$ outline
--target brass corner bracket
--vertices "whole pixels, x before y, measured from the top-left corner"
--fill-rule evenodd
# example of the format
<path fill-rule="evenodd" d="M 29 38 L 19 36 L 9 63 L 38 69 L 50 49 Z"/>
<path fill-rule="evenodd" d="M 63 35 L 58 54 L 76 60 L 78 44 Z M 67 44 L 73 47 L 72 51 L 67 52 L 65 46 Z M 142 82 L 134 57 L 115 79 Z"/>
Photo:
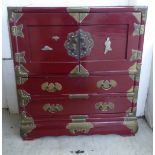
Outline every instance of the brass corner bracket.
<path fill-rule="evenodd" d="M 71 17 L 72 16 L 78 23 L 81 23 L 85 18 L 86 17 L 89 15 L 90 9 L 89 7 L 69 7 L 68 6 L 67 11 Z"/>
<path fill-rule="evenodd" d="M 132 131 L 130 132 L 134 134 L 138 131 L 138 127 L 137 118 L 136 117 L 125 117 L 124 120 L 123 124 L 129 129 Z"/>
<path fill-rule="evenodd" d="M 27 134 L 31 133 L 32 130 L 36 128 L 36 126 L 32 117 L 27 116 L 26 112 L 22 111 L 21 114 L 21 122 L 20 133 L 22 137 L 26 137 L 27 135 Z"/>

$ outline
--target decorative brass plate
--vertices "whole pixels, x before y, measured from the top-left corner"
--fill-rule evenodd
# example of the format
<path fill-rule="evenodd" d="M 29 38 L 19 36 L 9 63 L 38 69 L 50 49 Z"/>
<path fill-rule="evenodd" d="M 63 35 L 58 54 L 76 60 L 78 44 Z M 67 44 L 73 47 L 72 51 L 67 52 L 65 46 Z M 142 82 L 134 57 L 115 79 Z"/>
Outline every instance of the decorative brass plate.
<path fill-rule="evenodd" d="M 67 11 L 71 17 L 72 16 L 78 23 L 81 23 L 85 18 L 86 17 L 89 15 L 90 8 L 86 7 L 69 7 L 68 6 Z"/>
<path fill-rule="evenodd" d="M 61 91 L 62 90 L 62 86 L 59 82 L 51 83 L 45 82 L 41 85 L 41 89 L 44 91 L 51 92 Z"/>
<path fill-rule="evenodd" d="M 78 76 L 82 77 L 86 77 L 90 75 L 89 74 L 88 70 L 87 70 L 80 64 L 81 65 L 77 65 L 70 71 L 69 76 L 74 77 L 80 77 Z"/>
<path fill-rule="evenodd" d="M 142 51 L 137 51 L 139 50 L 132 49 L 132 54 L 130 60 L 131 61 L 135 61 L 143 59 L 142 58 Z"/>
<path fill-rule="evenodd" d="M 141 67 L 141 63 L 136 63 L 138 62 L 134 63 L 130 68 L 129 66 L 128 72 L 131 79 L 137 81 L 135 82 L 139 82 L 140 74 Z"/>
<path fill-rule="evenodd" d="M 15 53 L 15 61 L 18 63 L 26 63 L 25 56 L 25 51 L 21 51 L 23 52 L 19 52 Z"/>
<path fill-rule="evenodd" d="M 47 104 L 49 103 L 45 104 L 43 107 L 43 110 L 48 112 L 53 113 L 58 112 L 63 110 L 63 106 L 59 104 Z"/>
<path fill-rule="evenodd" d="M 94 44 L 94 42 L 90 33 L 88 32 L 86 32 L 81 29 L 80 29 L 75 32 L 70 32 L 67 37 L 67 40 L 65 41 L 64 46 L 66 49 L 68 53 L 68 55 L 69 55 L 79 60 L 79 59 L 84 57 L 88 55 L 91 51 L 92 48 Z"/>
<path fill-rule="evenodd" d="M 137 36 L 145 34 L 144 33 L 144 25 L 142 25 L 134 23 L 134 27 L 133 36 Z"/>
<path fill-rule="evenodd" d="M 26 90 L 19 89 L 18 91 L 19 105 L 22 107 L 26 107 L 29 102 L 30 102 L 31 98 L 30 94 L 25 91 Z"/>
<path fill-rule="evenodd" d="M 106 90 L 110 90 L 112 88 L 117 86 L 117 82 L 114 80 L 100 80 L 99 82 L 98 80 L 96 87 L 97 85 L 97 88 Z"/>
<path fill-rule="evenodd" d="M 24 35 L 22 31 L 23 31 L 23 24 L 19 24 L 21 25 L 13 26 L 11 27 L 12 33 L 13 36 L 20 37 L 24 38 Z"/>
<path fill-rule="evenodd" d="M 16 81 L 18 85 L 23 84 L 28 80 L 28 75 L 29 71 L 21 64 L 16 66 L 15 66 L 16 80 Z"/>
<path fill-rule="evenodd" d="M 10 21 L 12 21 L 16 23 L 17 23 L 19 19 L 23 16 L 23 13 L 19 13 L 13 12 L 11 13 L 11 17 L 9 17 L 10 19 Z"/>
<path fill-rule="evenodd" d="M 133 87 L 133 85 L 127 92 L 127 97 L 130 102 L 136 104 L 137 102 L 138 95 L 138 91 L 139 87 L 137 86 Z M 133 92 L 133 93 L 132 94 L 132 92 Z"/>
<path fill-rule="evenodd" d="M 111 102 L 99 102 L 95 104 L 95 108 L 98 110 L 103 111 L 108 111 L 114 109 L 114 104 Z"/>
<path fill-rule="evenodd" d="M 22 111 L 24 112 L 21 112 L 21 122 L 20 133 L 22 137 L 26 137 L 28 133 L 30 133 L 34 128 L 35 130 L 36 126 L 32 117 L 27 116 L 26 112 Z"/>

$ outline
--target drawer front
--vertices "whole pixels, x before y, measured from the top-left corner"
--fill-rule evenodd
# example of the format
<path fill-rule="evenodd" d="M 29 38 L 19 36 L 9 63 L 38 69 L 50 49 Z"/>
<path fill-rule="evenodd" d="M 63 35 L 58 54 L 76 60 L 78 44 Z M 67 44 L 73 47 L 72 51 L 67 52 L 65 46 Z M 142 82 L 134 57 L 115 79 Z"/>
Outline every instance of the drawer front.
<path fill-rule="evenodd" d="M 100 76 L 80 77 L 74 77 L 60 76 L 33 78 L 28 78 L 27 81 L 26 80 L 24 84 L 18 86 L 18 89 L 20 89 L 24 90 L 32 95 L 50 95 L 50 96 L 58 94 L 79 93 L 122 93 L 127 92 L 133 85 L 134 87 L 134 81 L 128 76 L 130 75 L 106 75 L 104 76 Z M 130 90 L 131 93 L 134 90 Z"/>
<path fill-rule="evenodd" d="M 85 94 L 69 94 L 65 96 L 50 97 L 44 98 L 46 97 L 34 97 L 32 96 L 29 102 L 24 108 L 33 118 L 51 116 L 51 117 L 55 115 L 71 115 L 90 114 L 103 114 L 118 113 L 122 113 L 131 112 L 132 110 L 132 102 L 127 99 L 129 98 L 125 95 L 109 96 Z"/>
<path fill-rule="evenodd" d="M 133 135 L 137 132 L 138 126 L 136 118 L 131 117 L 126 119 L 125 117 L 118 117 L 118 115 L 113 116 L 111 119 L 107 119 L 108 116 L 109 118 L 109 114 L 107 115 L 103 118 L 98 117 L 97 119 L 90 119 L 89 116 L 84 120 L 71 120 L 71 118 L 65 119 L 64 118 L 60 119 L 53 119 L 49 117 L 47 118 L 42 118 L 34 119 L 29 115 L 26 112 L 26 116 L 25 114 L 23 115 L 24 119 L 22 123 L 21 134 L 24 139 L 32 139 L 37 138 L 43 136 L 53 136 L 68 135 L 72 136 L 77 135 L 83 135 L 102 134 L 112 134 L 129 135 Z M 25 117 L 32 122 L 30 127 L 26 125 L 26 122 Z"/>

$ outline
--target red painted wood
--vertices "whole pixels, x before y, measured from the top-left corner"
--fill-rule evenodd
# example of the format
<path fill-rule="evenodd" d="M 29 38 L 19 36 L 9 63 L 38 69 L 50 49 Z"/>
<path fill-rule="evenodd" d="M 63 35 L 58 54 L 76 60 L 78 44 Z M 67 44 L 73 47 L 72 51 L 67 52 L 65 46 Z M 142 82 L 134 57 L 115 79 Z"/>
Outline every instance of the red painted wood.
<path fill-rule="evenodd" d="M 59 76 L 47 77 L 29 78 L 24 84 L 17 87 L 26 91 L 32 95 L 49 95 L 64 94 L 68 93 L 72 94 L 81 93 L 120 93 L 126 92 L 125 93 L 134 85 L 134 81 L 128 76 L 130 75 L 118 75 L 112 74 L 114 75 L 97 76 L 81 77 L 77 77 Z M 48 84 L 57 82 L 61 84 L 62 86 L 62 90 L 60 91 L 52 92 L 48 92 L 41 89 L 41 85 L 46 82 L 48 82 Z M 111 89 L 107 90 L 102 89 L 97 87 L 96 85 L 99 80 L 115 80 L 117 84 L 116 87 L 112 87 Z"/>
<path fill-rule="evenodd" d="M 143 11 L 148 8 L 142 7 L 141 11 L 138 7 L 90 7 L 89 14 L 81 23 L 77 23 L 71 15 L 67 12 L 67 8 L 52 8 L 48 7 L 44 8 L 40 7 L 22 7 L 13 12 L 23 13 L 23 15 L 16 23 L 9 19 L 10 35 L 15 66 L 20 64 L 15 61 L 14 55 L 17 52 L 25 51 L 25 55 L 26 63 L 20 63 L 30 72 L 28 73 L 29 79 L 23 84 L 16 87 L 26 91 L 31 95 L 31 100 L 25 108 L 20 107 L 20 111 L 25 111 L 28 116 L 33 118 L 36 125 L 36 128 L 29 133 L 27 135 L 24 139 L 32 139 L 43 136 L 73 135 L 66 127 L 67 123 L 71 122 L 70 115 L 84 115 L 88 115 L 87 121 L 92 122 L 94 126 L 87 135 L 96 134 L 110 134 L 135 135 L 123 123 L 128 114 L 126 111 L 130 108 L 135 108 L 136 104 L 131 103 L 127 98 L 127 91 L 133 86 L 138 86 L 140 82 L 133 81 L 129 76 L 128 69 L 136 62 L 141 63 L 141 60 L 131 61 L 132 49 L 143 51 L 143 47 L 144 35 L 137 36 L 133 36 L 134 27 L 134 23 L 146 25 L 143 17 Z M 94 42 L 94 45 L 89 55 L 78 60 L 68 55 L 64 46 L 68 33 L 76 31 L 80 29 L 90 33 Z M 49 93 L 41 90 L 41 84 L 44 82 L 60 82 L 63 87 L 62 91 L 53 93 Z M 69 77 L 69 73 L 75 66 L 81 64 L 89 71 L 89 77 Z M 96 88 L 96 82 L 99 80 L 117 80 L 117 86 L 107 91 Z M 64 108 L 63 111 L 52 114 L 43 111 L 42 106 L 47 103 L 56 104 L 62 104 Z M 115 108 L 106 112 L 101 112 L 94 107 L 95 103 L 100 101 L 107 102 L 114 102 Z M 11 33 L 12 26 L 18 25 L 23 24 L 23 28 L 24 38 L 18 37 L 14 37 Z M 76 93 L 88 93 L 91 98 L 80 100 L 81 99 L 73 100 L 68 99 L 68 94 L 73 94 Z M 112 51 L 104 55 L 104 43 L 107 37 L 110 37 L 112 50 Z M 54 51 L 48 52 L 44 52 L 39 49 L 46 45 L 52 47 Z M 138 21 L 132 13 L 137 13 L 141 14 L 141 21 Z M 59 41 L 54 41 L 51 37 L 55 35 L 60 37 Z M 74 135 L 84 134 L 79 132 Z"/>
<path fill-rule="evenodd" d="M 107 114 L 116 113 L 123 113 L 129 109 L 131 106 L 132 108 L 132 103 L 128 100 L 126 95 L 122 96 L 110 96 L 96 95 L 92 95 L 90 94 L 88 99 L 70 99 L 69 100 L 68 95 L 61 97 L 63 96 L 53 97 L 32 97 L 31 100 L 25 108 L 25 109 L 28 113 L 30 115 L 35 119 L 36 119 L 39 117 L 52 117 L 55 115 L 73 115 L 71 114 L 78 115 L 99 114 L 102 113 L 100 114 L 109 113 Z M 49 104 L 54 105 L 58 104 L 63 106 L 63 110 L 58 112 L 53 112 L 44 111 L 43 107 L 45 104 Z M 114 104 L 114 108 L 106 111 L 102 111 L 98 109 L 96 109 L 95 104 L 99 102 L 108 103 L 110 102 Z"/>
<path fill-rule="evenodd" d="M 90 129 L 89 133 L 76 132 L 75 134 L 71 133 L 67 128 L 66 130 L 66 125 L 70 122 L 66 121 L 54 121 L 49 123 L 49 121 L 43 121 L 42 124 L 37 124 L 37 127 L 34 129 L 33 129 L 31 133 L 30 133 L 25 137 L 23 137 L 24 139 L 29 140 L 36 138 L 38 138 L 42 136 L 57 136 L 66 135 L 70 136 L 85 135 L 102 134 L 111 134 L 128 135 L 134 135 L 134 133 L 125 126 L 124 127 L 123 122 L 122 117 L 121 119 L 108 121 L 108 124 L 106 120 L 96 121 L 98 122 L 88 121 L 92 123 L 94 127 L 91 129 Z"/>
<path fill-rule="evenodd" d="M 26 12 L 20 19 L 16 24 L 17 25 L 23 24 L 23 28 L 24 38 L 17 37 L 18 51 L 25 51 L 26 55 L 25 57 L 27 63 L 23 65 L 29 70 L 29 76 L 47 75 L 54 74 L 68 74 L 70 70 L 68 68 L 70 64 L 79 63 L 74 57 L 68 56 L 67 51 L 64 47 L 65 40 L 67 40 L 67 34 L 71 32 L 75 32 L 76 30 L 81 29 L 91 34 L 94 41 L 94 46 L 90 53 L 90 55 L 86 57 L 81 59 L 80 63 L 84 65 L 90 72 L 92 74 L 101 70 L 95 70 L 90 63 L 97 62 L 102 69 L 102 72 L 107 70 L 114 71 L 127 71 L 129 67 L 134 64 L 130 60 L 132 49 L 137 49 L 138 45 L 139 37 L 132 35 L 134 30 L 134 23 L 138 21 L 136 19 L 131 12 L 123 13 L 90 13 L 83 21 L 80 25 L 67 13 L 30 13 Z M 111 45 L 113 50 L 105 55 L 104 52 L 104 43 L 108 35 L 111 40 L 112 44 Z M 54 50 L 50 52 L 44 52 L 39 49 L 46 45 L 51 46 Z M 12 36 L 13 48 L 13 52 L 17 51 L 17 46 L 15 41 L 15 37 Z M 58 35 L 60 38 L 60 40 L 56 42 L 50 38 L 54 35 Z M 12 25 L 11 21 L 9 25 Z M 66 26 L 62 26 L 66 24 Z"/>

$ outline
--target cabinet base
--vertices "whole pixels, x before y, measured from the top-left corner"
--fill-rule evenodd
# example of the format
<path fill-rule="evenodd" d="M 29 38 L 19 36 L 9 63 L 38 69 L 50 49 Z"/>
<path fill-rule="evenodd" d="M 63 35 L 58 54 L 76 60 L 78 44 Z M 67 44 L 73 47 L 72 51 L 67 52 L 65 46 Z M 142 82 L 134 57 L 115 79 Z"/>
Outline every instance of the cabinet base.
<path fill-rule="evenodd" d="M 22 128 L 21 129 L 21 136 L 22 136 L 24 140 L 31 140 L 37 138 L 39 138 L 45 136 L 69 136 L 88 135 L 93 135 L 97 134 L 101 135 L 112 134 L 116 134 L 124 136 L 134 136 L 138 129 L 138 125 L 136 117 L 125 117 L 124 120 L 104 121 L 100 122 L 100 121 L 93 122 L 89 121 L 90 122 L 84 122 L 80 123 L 80 122 L 75 123 L 64 121 L 66 120 L 60 121 L 54 121 L 49 123 L 45 122 L 40 124 L 36 124 L 36 127 L 30 132 L 26 134 L 23 134 L 23 130 L 25 131 L 27 131 Z"/>

